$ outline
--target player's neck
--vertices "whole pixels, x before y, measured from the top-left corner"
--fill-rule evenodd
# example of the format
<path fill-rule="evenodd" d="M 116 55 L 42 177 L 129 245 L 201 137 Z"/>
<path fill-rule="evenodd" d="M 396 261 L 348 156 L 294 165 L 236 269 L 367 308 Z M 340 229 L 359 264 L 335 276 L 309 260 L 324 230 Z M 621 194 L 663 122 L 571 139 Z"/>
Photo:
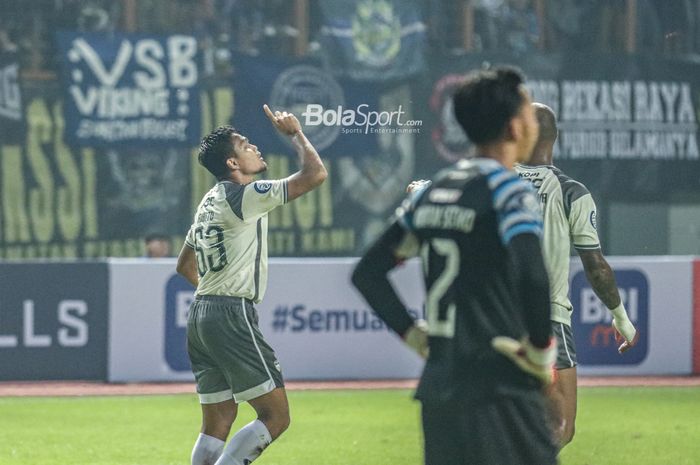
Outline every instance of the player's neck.
<path fill-rule="evenodd" d="M 513 144 L 502 142 L 482 145 L 476 147 L 476 154 L 478 157 L 489 158 L 498 162 L 508 169 L 513 169 L 515 163 L 517 159 L 517 147 Z"/>
<path fill-rule="evenodd" d="M 551 151 L 549 152 L 544 151 L 542 152 L 534 151 L 529 161 L 525 165 L 533 166 L 552 165 L 552 155 Z"/>
<path fill-rule="evenodd" d="M 254 181 L 254 176 L 250 175 L 242 174 L 240 170 L 230 172 L 229 176 L 223 180 L 228 180 L 241 185 L 246 185 Z"/>

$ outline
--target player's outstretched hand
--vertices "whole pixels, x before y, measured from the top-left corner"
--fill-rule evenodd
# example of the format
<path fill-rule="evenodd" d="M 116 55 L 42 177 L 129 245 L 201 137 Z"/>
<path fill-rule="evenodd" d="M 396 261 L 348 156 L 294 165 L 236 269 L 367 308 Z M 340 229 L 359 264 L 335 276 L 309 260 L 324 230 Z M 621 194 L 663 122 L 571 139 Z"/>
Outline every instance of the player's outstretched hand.
<path fill-rule="evenodd" d="M 425 359 L 429 356 L 428 336 L 428 325 L 424 320 L 420 319 L 414 322 L 414 325 L 409 328 L 403 336 L 404 342 L 420 356 Z"/>
<path fill-rule="evenodd" d="M 535 348 L 526 337 L 520 341 L 504 336 L 498 336 L 491 339 L 491 344 L 494 349 L 511 360 L 521 369 L 537 378 L 546 385 L 552 384 L 554 376 L 554 363 L 557 354 L 556 347 L 556 340 L 552 338 L 548 346 L 543 349 Z"/>
<path fill-rule="evenodd" d="M 615 337 L 616 341 L 619 345 L 618 352 L 622 354 L 636 345 L 640 337 L 639 333 L 628 318 L 618 322 L 617 319 L 613 319 L 612 324 L 615 329 Z"/>
<path fill-rule="evenodd" d="M 289 136 L 293 136 L 299 132 L 301 132 L 301 126 L 297 118 L 291 113 L 277 111 L 273 112 L 266 103 L 263 107 L 264 112 L 275 128 L 281 133 Z"/>
<path fill-rule="evenodd" d="M 639 332 L 638 332 L 629 318 L 622 302 L 617 308 L 610 310 L 613 316 L 612 324 L 615 330 L 615 338 L 617 343 L 619 344 L 618 351 L 621 354 L 635 346 L 639 339 Z"/>

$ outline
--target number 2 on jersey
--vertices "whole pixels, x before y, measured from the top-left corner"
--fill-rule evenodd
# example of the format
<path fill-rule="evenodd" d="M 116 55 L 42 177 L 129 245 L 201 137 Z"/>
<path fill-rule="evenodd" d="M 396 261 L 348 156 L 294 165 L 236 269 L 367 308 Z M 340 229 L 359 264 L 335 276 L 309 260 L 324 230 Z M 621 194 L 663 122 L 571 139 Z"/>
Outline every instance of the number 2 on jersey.
<path fill-rule="evenodd" d="M 445 298 L 459 272 L 460 266 L 460 254 L 459 247 L 453 239 L 433 238 L 422 246 L 422 259 L 426 269 L 427 276 L 434 270 L 430 270 L 431 260 L 431 252 L 444 258 L 444 265 L 427 293 L 426 308 L 429 335 L 438 337 L 453 338 L 455 330 L 455 320 L 456 306 L 453 300 Z"/>
<path fill-rule="evenodd" d="M 210 225 L 204 233 L 204 227 L 198 227 L 195 231 L 195 250 L 197 254 L 197 263 L 198 273 L 201 278 L 208 271 L 218 272 L 222 270 L 227 263 L 226 250 L 224 244 L 224 240 L 223 227 L 216 225 Z M 206 254 L 205 251 L 216 248 L 216 253 L 212 254 Z M 204 243 L 204 248 L 199 244 Z M 217 257 L 214 256 L 218 253 Z"/>

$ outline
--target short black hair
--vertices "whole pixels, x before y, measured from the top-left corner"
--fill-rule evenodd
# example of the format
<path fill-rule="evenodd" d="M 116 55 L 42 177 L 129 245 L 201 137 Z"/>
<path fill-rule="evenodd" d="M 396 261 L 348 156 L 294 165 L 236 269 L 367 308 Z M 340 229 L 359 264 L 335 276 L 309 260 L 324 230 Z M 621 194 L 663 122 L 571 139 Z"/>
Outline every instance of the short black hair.
<path fill-rule="evenodd" d="M 478 145 L 496 141 L 502 136 L 509 120 L 517 114 L 524 101 L 520 88 L 524 81 L 524 76 L 517 68 L 509 67 L 497 67 L 470 73 L 460 85 L 454 95 L 454 112 L 458 122 L 472 142 Z"/>
<path fill-rule="evenodd" d="M 203 166 L 218 179 L 225 177 L 228 173 L 228 168 L 225 161 L 232 156 L 234 149 L 232 135 L 239 134 L 234 127 L 226 125 L 219 127 L 202 139 L 199 150 L 198 159 L 199 163 Z"/>

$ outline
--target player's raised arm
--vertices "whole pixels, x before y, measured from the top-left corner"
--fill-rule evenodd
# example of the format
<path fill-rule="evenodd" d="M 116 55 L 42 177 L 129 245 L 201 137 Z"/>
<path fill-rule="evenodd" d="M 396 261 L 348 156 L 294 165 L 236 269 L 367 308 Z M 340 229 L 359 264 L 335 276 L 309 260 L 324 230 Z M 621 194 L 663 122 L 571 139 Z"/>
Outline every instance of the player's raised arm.
<path fill-rule="evenodd" d="M 290 176 L 287 180 L 287 201 L 290 201 L 312 190 L 317 187 L 327 178 L 328 174 L 326 169 L 321 159 L 316 150 L 303 133 L 301 126 L 298 120 L 293 114 L 286 112 L 273 111 L 266 105 L 263 106 L 264 110 L 268 118 L 276 129 L 282 134 L 290 137 L 296 149 L 300 159 L 301 169 Z"/>

